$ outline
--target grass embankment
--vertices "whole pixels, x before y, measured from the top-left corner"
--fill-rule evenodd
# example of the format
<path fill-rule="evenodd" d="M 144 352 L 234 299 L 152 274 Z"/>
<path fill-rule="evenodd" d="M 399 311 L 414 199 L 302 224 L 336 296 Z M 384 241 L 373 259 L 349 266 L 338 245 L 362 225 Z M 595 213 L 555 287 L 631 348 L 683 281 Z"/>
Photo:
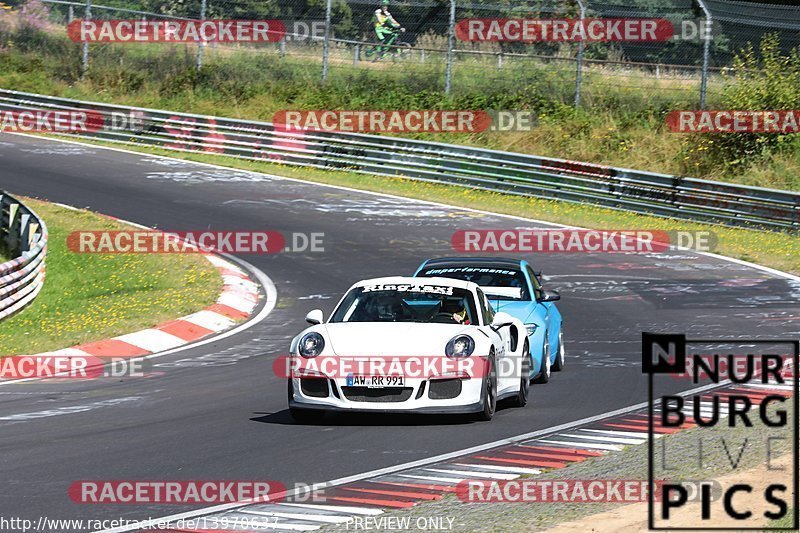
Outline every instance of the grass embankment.
<path fill-rule="evenodd" d="M 28 28 L 3 31 L 0 24 L 0 73 L 0 86 L 12 89 L 139 106 L 270 121 L 275 111 L 286 109 L 519 109 L 537 112 L 540 125 L 529 132 L 487 132 L 472 134 L 423 134 L 416 136 L 451 142 L 654 171 L 787 189 L 800 190 L 800 142 L 793 134 L 763 142 L 768 135 L 730 145 L 726 139 L 671 133 L 664 121 L 671 110 L 694 109 L 698 106 L 698 82 L 667 74 L 658 79 L 651 73 L 586 66 L 582 109 L 573 109 L 575 71 L 571 63 L 525 60 L 497 69 L 484 59 L 460 59 L 454 68 L 453 95 L 444 95 L 441 62 L 387 64 L 363 62 L 356 67 L 334 54 L 327 84 L 320 84 L 320 66 L 317 54 L 279 56 L 275 48 L 254 51 L 208 48 L 203 69 L 196 71 L 194 47 L 181 45 L 91 45 L 91 68 L 85 79 L 80 77 L 80 45 L 67 40 L 61 27 L 51 26 L 50 33 Z M 800 80 L 800 59 L 788 65 L 769 65 L 778 78 L 747 79 L 744 90 L 733 90 L 719 76 L 711 79 L 709 109 L 797 109 L 800 105 L 800 88 L 790 88 Z M 747 69 L 764 67 L 754 59 Z"/>
<path fill-rule="evenodd" d="M 137 331 L 193 312 L 213 303 L 219 295 L 222 283 L 220 276 L 207 260 L 200 255 L 92 254 L 76 254 L 67 249 L 67 237 L 72 231 L 124 230 L 132 227 L 83 210 L 79 211 L 32 199 L 23 199 L 47 224 L 49 235 L 47 261 L 47 276 L 43 290 L 29 307 L 0 324 L 0 355 L 30 354 L 57 349 Z"/>

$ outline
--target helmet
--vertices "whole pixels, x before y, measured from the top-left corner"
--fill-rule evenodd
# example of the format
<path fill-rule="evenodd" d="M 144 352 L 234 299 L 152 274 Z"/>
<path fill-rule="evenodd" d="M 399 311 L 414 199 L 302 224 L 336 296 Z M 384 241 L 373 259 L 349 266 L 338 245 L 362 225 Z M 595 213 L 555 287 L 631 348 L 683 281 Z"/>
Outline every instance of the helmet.
<path fill-rule="evenodd" d="M 381 2 L 381 6 L 388 7 L 390 3 L 390 0 L 382 0 Z"/>

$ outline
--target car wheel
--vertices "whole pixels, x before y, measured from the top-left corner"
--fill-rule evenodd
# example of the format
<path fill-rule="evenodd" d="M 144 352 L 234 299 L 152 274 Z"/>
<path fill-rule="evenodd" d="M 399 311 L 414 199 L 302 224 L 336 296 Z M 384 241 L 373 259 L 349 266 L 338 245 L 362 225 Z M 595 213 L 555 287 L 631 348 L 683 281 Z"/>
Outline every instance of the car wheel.
<path fill-rule="evenodd" d="M 539 384 L 543 384 L 549 382 L 551 376 L 552 368 L 552 364 L 550 360 L 550 353 L 549 344 L 546 339 L 548 338 L 547 333 L 545 333 L 545 340 L 542 359 L 543 367 L 534 382 L 534 383 Z"/>
<path fill-rule="evenodd" d="M 489 366 L 487 374 L 484 378 L 484 384 L 483 399 L 484 407 L 482 411 L 478 413 L 478 419 L 482 421 L 490 421 L 495 413 L 497 402 L 497 382 L 496 369 L 494 363 L 494 354 L 491 354 L 488 361 Z"/>
<path fill-rule="evenodd" d="M 563 331 L 559 331 L 559 335 L 556 359 L 552 369 L 553 371 L 558 372 L 562 371 L 564 367 L 565 359 L 565 349 L 563 341 Z"/>
<path fill-rule="evenodd" d="M 523 350 L 523 356 L 521 374 L 519 391 L 515 398 L 514 396 L 513 405 L 517 407 L 523 407 L 527 404 L 530 390 L 530 371 L 532 363 L 528 342 L 526 340 Z"/>
<path fill-rule="evenodd" d="M 325 411 L 321 410 L 298 408 L 289 406 L 290 415 L 296 423 L 304 424 L 308 424 L 320 422 L 323 418 L 325 414 Z M 291 379 L 289 378 L 287 392 L 289 401 L 293 400 L 293 384 Z"/>

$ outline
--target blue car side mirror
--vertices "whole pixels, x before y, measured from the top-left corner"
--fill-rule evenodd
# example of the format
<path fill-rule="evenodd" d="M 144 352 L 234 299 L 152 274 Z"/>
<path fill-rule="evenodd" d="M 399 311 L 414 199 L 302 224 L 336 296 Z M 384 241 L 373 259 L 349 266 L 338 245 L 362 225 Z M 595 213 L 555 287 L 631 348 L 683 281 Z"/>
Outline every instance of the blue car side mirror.
<path fill-rule="evenodd" d="M 544 295 L 541 301 L 546 302 L 551 302 L 560 300 L 560 295 L 557 291 L 553 291 L 545 290 L 543 291 Z"/>

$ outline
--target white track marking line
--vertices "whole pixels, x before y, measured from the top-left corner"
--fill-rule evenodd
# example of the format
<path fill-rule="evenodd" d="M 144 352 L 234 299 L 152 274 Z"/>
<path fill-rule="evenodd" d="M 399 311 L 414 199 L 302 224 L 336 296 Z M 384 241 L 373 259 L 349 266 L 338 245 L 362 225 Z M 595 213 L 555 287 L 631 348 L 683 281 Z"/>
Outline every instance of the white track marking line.
<path fill-rule="evenodd" d="M 453 470 L 434 468 L 426 468 L 425 471 L 447 474 L 455 474 L 468 477 L 471 476 L 481 478 L 504 480 L 512 480 L 518 478 L 520 475 L 507 473 L 487 472 L 460 470 Z"/>
<path fill-rule="evenodd" d="M 217 303 L 225 305 L 242 312 L 249 313 L 256 306 L 256 302 L 252 301 L 248 298 L 234 293 L 227 292 L 223 292 L 217 300 Z"/>
<path fill-rule="evenodd" d="M 179 319 L 213 331 L 220 331 L 226 329 L 235 323 L 233 320 L 218 313 L 206 310 L 202 310 Z"/>
<path fill-rule="evenodd" d="M 0 421 L 13 421 L 11 422 L 30 420 L 71 414 L 85 412 L 100 408 L 114 406 L 129 402 L 141 400 L 143 397 L 137 396 L 117 398 L 79 405 L 62 407 L 40 411 L 14 414 L 0 417 Z"/>
<path fill-rule="evenodd" d="M 115 337 L 112 339 L 121 341 L 146 350 L 152 353 L 174 348 L 183 345 L 186 341 L 169 333 L 155 329 L 146 329 L 130 333 Z"/>
<path fill-rule="evenodd" d="M 355 514 L 376 516 L 384 513 L 383 509 L 364 508 L 348 506 L 328 505 L 314 504 L 292 503 L 278 503 L 277 505 L 324 510 L 346 514 Z"/>
<path fill-rule="evenodd" d="M 458 463 L 452 463 L 461 467 L 476 467 L 482 470 L 494 470 L 504 472 L 509 472 L 521 474 L 537 475 L 541 474 L 541 470 L 521 467 L 499 466 L 493 465 Z"/>
<path fill-rule="evenodd" d="M 585 443 L 567 442 L 555 440 L 551 440 L 540 440 L 536 442 L 551 444 L 557 444 L 571 447 L 581 449 L 616 451 L 622 450 L 623 446 L 615 445 L 608 445 L 593 443 Z"/>
<path fill-rule="evenodd" d="M 646 435 L 634 438 L 630 437 L 619 437 L 609 436 L 587 435 L 576 431 L 575 433 L 565 434 L 561 437 L 579 439 L 583 440 L 584 439 L 594 442 L 603 442 L 611 444 L 620 444 L 631 445 L 646 442 L 647 438 Z"/>
<path fill-rule="evenodd" d="M 581 444 L 585 439 L 593 443 L 598 442 L 610 444 L 617 444 L 630 445 L 637 444 L 647 441 L 646 437 L 640 438 L 628 438 L 603 436 L 587 435 L 577 432 L 572 433 L 562 434 L 558 436 L 559 438 L 578 439 Z"/>
<path fill-rule="evenodd" d="M 636 438 L 643 437 L 646 439 L 648 434 L 647 431 L 642 432 L 622 431 L 611 430 L 591 429 L 583 429 L 580 431 L 604 434 L 611 436 L 631 437 Z"/>
<path fill-rule="evenodd" d="M 402 474 L 398 474 L 399 477 L 402 477 L 417 480 L 433 481 L 446 483 L 455 484 L 459 483 L 465 480 L 465 478 L 459 478 L 441 477 L 433 476 Z"/>

